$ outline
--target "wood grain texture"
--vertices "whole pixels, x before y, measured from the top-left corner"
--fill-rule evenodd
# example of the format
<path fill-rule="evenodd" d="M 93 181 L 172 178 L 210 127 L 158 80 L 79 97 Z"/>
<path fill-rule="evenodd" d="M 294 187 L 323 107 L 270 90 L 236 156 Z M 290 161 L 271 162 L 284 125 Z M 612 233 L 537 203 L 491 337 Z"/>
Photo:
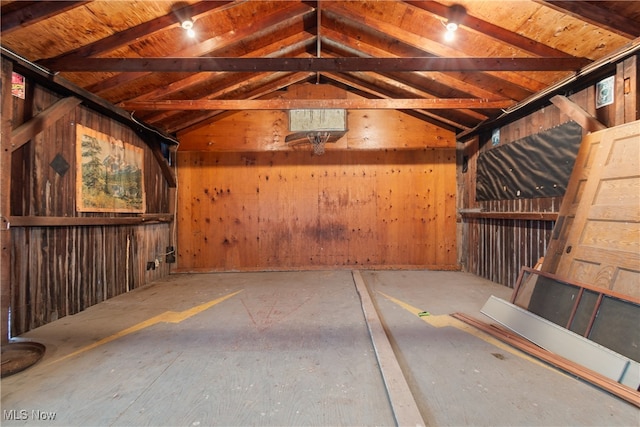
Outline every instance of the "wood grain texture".
<path fill-rule="evenodd" d="M 353 270 L 353 277 L 356 289 L 360 297 L 361 304 L 365 319 L 384 381 L 396 422 L 398 426 L 424 426 L 425 423 L 403 372 L 400 366 L 371 297 L 368 287 L 358 270 Z"/>
<path fill-rule="evenodd" d="M 465 145 L 464 154 L 468 160 L 468 173 L 458 175 L 458 179 L 464 179 L 463 187 L 460 191 L 468 196 L 458 201 L 459 209 L 472 211 L 468 214 L 462 214 L 461 239 L 469 243 L 460 248 L 461 263 L 467 270 L 483 277 L 511 287 L 515 284 L 521 266 L 533 266 L 542 258 L 557 251 L 563 251 L 563 246 L 551 234 L 557 217 L 566 222 L 571 221 L 575 213 L 564 212 L 561 207 L 564 197 L 525 199 L 494 201 L 475 201 L 475 168 L 478 153 L 493 149 L 491 135 L 486 134 Z M 499 147 L 566 122 L 572 118 L 555 105 L 549 105 L 501 127 Z M 568 96 L 569 100 L 591 117 L 595 117 L 606 126 L 613 126 L 613 118 L 603 115 L 602 108 L 596 112 L 592 86 Z M 591 161 L 586 153 L 578 155 L 578 162 Z M 527 165 L 515 165 L 523 168 Z"/>
<path fill-rule="evenodd" d="M 42 131 L 47 127 L 54 123 L 63 116 L 76 108 L 81 103 L 80 99 L 73 97 L 69 97 L 60 100 L 55 104 L 49 107 L 27 122 L 22 124 L 12 132 L 12 150 L 15 150 L 32 138 L 36 134 Z"/>
<path fill-rule="evenodd" d="M 0 93 L 2 95 L 1 106 L 3 114 L 0 120 L 0 224 L 0 306 L 1 310 L 0 323 L 0 342 L 4 344 L 9 340 L 8 326 L 9 322 L 9 311 L 11 295 L 11 233 L 9 229 L 9 218 L 11 211 L 11 204 L 12 152 L 11 148 L 12 130 L 13 103 L 11 91 L 12 64 L 8 61 L 2 60 L 0 64 L 1 68 Z"/>
<path fill-rule="evenodd" d="M 635 297 L 640 296 L 638 281 L 640 274 L 640 198 L 640 122 L 632 122 L 627 124 L 597 133 L 586 138 L 583 144 L 591 146 L 592 141 L 600 141 L 587 173 L 581 169 L 577 169 L 571 179 L 574 183 L 575 192 L 569 193 L 567 203 L 575 207 L 575 217 L 569 226 L 559 232 L 567 238 L 561 251 L 555 251 L 557 266 L 556 271 L 544 270 L 581 282 L 596 285 Z M 576 194 L 581 194 L 577 203 L 571 203 Z"/>
<path fill-rule="evenodd" d="M 434 71 L 438 72 L 481 71 L 506 72 L 519 71 L 576 71 L 590 63 L 587 59 L 572 57 L 549 57 L 545 58 L 517 57 L 496 58 L 492 57 L 420 57 L 386 58 L 352 57 L 339 58 L 317 57 L 293 58 L 258 58 L 190 57 L 100 58 L 90 58 L 79 56 L 66 56 L 59 60 L 43 60 L 42 64 L 48 68 L 59 71 L 104 72 L 263 72 L 267 71 L 296 72 L 302 71 L 319 72 L 342 72 L 365 71 L 388 72 Z M 136 103 L 130 106 L 137 109 Z"/>
<path fill-rule="evenodd" d="M 178 195 L 178 268 L 182 271 L 249 270 L 254 269 L 346 268 L 353 266 L 381 267 L 404 266 L 456 269 L 455 206 L 455 152 L 451 149 L 375 152 L 330 151 L 320 157 L 305 151 L 261 153 L 212 153 L 178 152 L 178 172 L 181 189 Z"/>
<path fill-rule="evenodd" d="M 347 134 L 335 143 L 327 144 L 327 150 L 342 150 L 346 149 L 361 150 L 433 148 L 455 147 L 455 137 L 452 132 L 398 111 L 392 110 L 352 110 L 347 113 Z M 180 134 L 180 151 L 281 151 L 304 150 L 309 147 L 301 146 L 290 146 L 285 143 L 285 137 L 290 133 L 288 129 L 288 115 L 285 110 L 244 111 L 218 119 L 214 123 Z M 299 84 L 293 86 L 282 95 L 283 99 L 317 100 L 321 102 L 329 97 L 339 100 L 367 101 L 365 99 L 330 85 Z"/>
<path fill-rule="evenodd" d="M 10 275 L 11 292 L 12 334 L 14 336 L 67 315 L 75 314 L 97 303 L 153 281 L 169 273 L 169 265 L 164 263 L 167 246 L 172 246 L 168 185 L 160 167 L 150 149 L 133 130 L 84 106 L 66 109 L 61 116 L 47 122 L 26 143 L 16 150 L 11 167 L 2 168 L 17 178 L 10 184 L 13 205 L 10 218 L 16 219 L 16 227 L 11 227 L 11 268 L 6 270 Z M 133 216 L 125 214 L 77 213 L 75 203 L 76 185 L 75 164 L 76 123 L 145 149 L 144 179 L 147 204 L 146 209 L 151 215 Z M 27 84 L 33 87 L 22 107 L 13 112 L 16 125 L 55 105 L 60 105 L 58 95 L 37 85 Z M 50 165 L 56 157 L 64 159 L 69 165 L 68 171 L 58 172 Z M 161 261 L 159 268 L 147 270 L 145 264 L 156 259 Z"/>

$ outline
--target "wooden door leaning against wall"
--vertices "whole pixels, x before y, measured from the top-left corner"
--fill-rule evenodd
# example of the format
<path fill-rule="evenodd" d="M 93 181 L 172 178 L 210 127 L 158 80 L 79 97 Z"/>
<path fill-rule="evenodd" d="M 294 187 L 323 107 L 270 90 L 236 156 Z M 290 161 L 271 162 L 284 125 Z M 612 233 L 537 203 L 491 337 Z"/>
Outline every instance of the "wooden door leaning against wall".
<path fill-rule="evenodd" d="M 563 204 L 557 226 L 542 270 L 580 282 L 594 285 L 635 297 L 640 297 L 640 120 L 585 136 Z"/>

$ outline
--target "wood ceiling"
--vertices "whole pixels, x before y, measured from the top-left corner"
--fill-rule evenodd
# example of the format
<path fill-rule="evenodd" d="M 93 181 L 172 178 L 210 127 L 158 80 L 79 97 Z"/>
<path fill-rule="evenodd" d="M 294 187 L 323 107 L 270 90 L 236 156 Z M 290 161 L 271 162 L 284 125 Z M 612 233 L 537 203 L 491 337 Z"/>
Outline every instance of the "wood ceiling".
<path fill-rule="evenodd" d="M 398 109 L 457 132 L 468 131 L 577 72 L 585 66 L 637 42 L 640 35 L 640 1 L 387 1 L 147 1 L 1 1 L 1 45 L 6 49 L 45 68 L 113 104 L 134 113 L 135 118 L 175 136 L 241 110 L 316 107 L 357 109 L 374 108 Z M 335 85 L 361 96 L 338 100 L 294 100 L 281 97 L 288 86 L 304 82 Z M 447 20 L 461 11 L 461 25 L 450 42 L 444 39 Z M 189 38 L 179 24 L 186 18 L 194 19 L 195 38 Z"/>

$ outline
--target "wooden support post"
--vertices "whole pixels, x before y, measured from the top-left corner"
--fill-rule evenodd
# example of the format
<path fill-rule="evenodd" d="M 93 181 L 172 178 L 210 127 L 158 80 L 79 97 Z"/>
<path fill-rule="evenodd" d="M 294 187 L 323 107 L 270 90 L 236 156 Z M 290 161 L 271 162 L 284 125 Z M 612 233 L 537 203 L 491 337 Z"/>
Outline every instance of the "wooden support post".
<path fill-rule="evenodd" d="M 635 121 L 640 119 L 640 96 L 638 93 L 640 74 L 640 69 L 638 55 L 633 55 L 617 65 L 615 92 L 616 105 L 615 114 L 615 124 L 618 125 Z"/>
<path fill-rule="evenodd" d="M 10 215 L 11 163 L 12 152 L 11 147 L 11 139 L 13 108 L 13 103 L 11 91 L 12 72 L 13 66 L 11 62 L 5 59 L 1 59 L 1 72 L 0 93 L 1 99 L 0 150 L 0 263 L 0 343 L 4 344 L 8 342 L 10 337 L 9 322 L 9 311 L 11 303 L 11 235 L 9 219 Z"/>

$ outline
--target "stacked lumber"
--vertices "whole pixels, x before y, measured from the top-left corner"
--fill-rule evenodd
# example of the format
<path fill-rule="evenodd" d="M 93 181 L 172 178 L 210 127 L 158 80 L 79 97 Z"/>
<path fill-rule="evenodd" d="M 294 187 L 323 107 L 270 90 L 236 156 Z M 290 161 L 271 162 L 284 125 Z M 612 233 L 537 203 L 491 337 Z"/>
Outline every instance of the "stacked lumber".
<path fill-rule="evenodd" d="M 522 337 L 494 324 L 488 324 L 462 313 L 453 313 L 451 316 L 464 322 L 518 349 L 551 365 L 586 381 L 640 408 L 640 392 L 613 380 L 542 348 L 527 340 Z"/>

